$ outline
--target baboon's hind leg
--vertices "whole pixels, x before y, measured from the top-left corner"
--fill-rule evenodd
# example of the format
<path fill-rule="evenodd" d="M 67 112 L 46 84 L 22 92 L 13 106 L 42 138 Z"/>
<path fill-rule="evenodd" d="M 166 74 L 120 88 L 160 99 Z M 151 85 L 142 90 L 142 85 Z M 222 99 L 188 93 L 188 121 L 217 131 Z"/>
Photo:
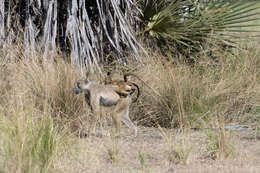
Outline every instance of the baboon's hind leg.
<path fill-rule="evenodd" d="M 134 130 L 134 135 L 136 138 L 137 134 L 137 130 L 138 132 L 137 128 L 133 123 L 129 117 L 129 109 L 125 110 L 127 111 L 121 116 L 123 117 L 121 117 L 123 122 L 130 128 Z"/>
<path fill-rule="evenodd" d="M 120 121 L 121 119 L 124 123 L 125 124 L 130 128 L 134 130 L 134 135 L 136 138 L 137 134 L 137 127 L 134 125 L 129 116 L 129 111 L 131 102 L 131 98 L 127 97 L 127 98 L 122 99 L 122 104 L 121 104 L 124 109 L 121 112 L 119 116 L 120 116 Z"/>
<path fill-rule="evenodd" d="M 95 135 L 95 129 L 97 121 L 101 115 L 101 112 L 100 105 L 96 104 L 91 104 L 96 106 L 92 106 L 91 110 L 92 109 L 90 116 L 90 120 L 89 129 L 88 131 L 90 137 L 90 135 Z"/>
<path fill-rule="evenodd" d="M 110 136 L 110 133 L 106 131 L 108 122 L 107 116 L 105 112 L 104 107 L 100 107 L 101 109 L 99 120 L 99 124 L 101 132 L 101 135 L 104 136 Z"/>
<path fill-rule="evenodd" d="M 129 100 L 128 102 L 127 98 L 121 98 L 118 102 L 112 114 L 113 121 L 116 128 L 116 133 L 120 136 L 121 120 L 121 116 L 122 118 L 123 114 L 125 114 L 129 106 Z"/>

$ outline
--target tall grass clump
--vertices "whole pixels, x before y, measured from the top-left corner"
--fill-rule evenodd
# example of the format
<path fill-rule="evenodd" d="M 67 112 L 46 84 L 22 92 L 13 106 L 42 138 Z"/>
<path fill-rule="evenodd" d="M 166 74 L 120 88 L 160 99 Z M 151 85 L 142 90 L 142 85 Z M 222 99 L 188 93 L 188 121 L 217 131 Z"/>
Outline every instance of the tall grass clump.
<path fill-rule="evenodd" d="M 1 160 L 0 169 L 5 172 L 48 172 L 51 170 L 51 166 L 57 154 L 62 148 L 63 138 L 58 134 L 58 130 L 55 128 L 52 117 L 45 116 L 47 117 L 40 117 L 40 113 L 33 109 L 21 110 L 10 106 L 8 116 L 4 115 L 0 111 L 1 133 L 0 131 L 1 141 L 1 147 L 0 154 Z"/>
<path fill-rule="evenodd" d="M 0 72 L 0 140 L 1 145 L 0 150 L 0 170 L 6 172 L 49 172 L 53 170 L 53 164 L 57 156 L 68 143 L 66 136 L 70 136 L 72 132 L 79 131 L 83 122 L 82 117 L 86 115 L 87 111 L 84 107 L 84 98 L 79 96 L 75 96 L 73 90 L 75 83 L 80 77 L 79 72 L 76 67 L 64 58 L 59 55 L 52 55 L 56 58 L 52 60 L 41 60 L 43 55 L 39 52 L 31 55 L 30 59 L 26 59 L 25 56 L 20 49 L 21 45 L 11 45 L 6 49 L 9 50 L 0 52 L 1 67 Z"/>
<path fill-rule="evenodd" d="M 242 49 L 226 50 L 216 47 L 208 47 L 208 50 L 203 50 L 195 63 L 191 65 L 177 61 L 173 62 L 166 60 L 164 56 L 153 55 L 148 59 L 144 59 L 144 65 L 136 70 L 136 74 L 142 77 L 144 81 L 159 93 L 157 93 L 145 86 L 141 87 L 144 94 L 133 110 L 135 117 L 139 124 L 154 126 L 158 125 L 165 127 L 199 127 L 204 123 L 214 119 L 219 116 L 226 122 L 254 122 L 256 118 L 255 111 L 259 102 L 260 96 L 259 88 L 260 86 L 260 68 L 259 51 L 257 44 L 252 44 L 242 45 Z M 213 55 L 218 58 L 214 59 L 207 55 L 207 51 L 211 51 Z"/>
<path fill-rule="evenodd" d="M 73 89 L 75 86 L 76 80 L 80 78 L 79 72 L 76 67 L 65 60 L 58 56 L 57 55 L 55 61 L 39 61 L 36 56 L 35 59 L 29 60 L 24 59 L 17 62 L 12 63 L 8 64 L 9 71 L 8 82 L 10 86 L 10 96 L 9 101 L 13 100 L 15 105 L 19 105 L 16 100 L 17 97 L 21 98 L 21 105 L 27 105 L 32 106 L 43 112 L 48 111 L 55 122 L 66 127 L 70 127 L 70 130 L 75 131 L 80 127 L 80 117 L 86 114 L 87 110 L 85 110 L 83 97 L 77 96 L 74 94 Z"/>
<path fill-rule="evenodd" d="M 173 137 L 172 135 L 166 132 L 160 127 L 159 126 L 160 133 L 163 138 L 165 141 L 165 152 L 164 154 L 166 159 L 169 164 L 188 164 L 190 161 L 192 153 L 192 149 L 191 145 L 187 142 L 187 136 L 182 134 L 181 137 L 176 135 L 176 136 Z"/>
<path fill-rule="evenodd" d="M 212 159 L 222 159 L 231 157 L 235 155 L 235 144 L 233 141 L 232 135 L 230 132 L 226 132 L 223 128 L 221 128 L 217 130 L 219 131 L 208 130 L 206 133 L 207 139 L 207 148 L 206 146 L 207 152 L 206 157 L 208 157 Z"/>
<path fill-rule="evenodd" d="M 206 135 L 207 139 L 206 144 L 206 154 L 205 156 L 212 159 L 223 159 L 233 157 L 236 155 L 236 145 L 234 141 L 234 137 L 230 131 L 226 131 L 224 127 L 224 124 L 217 123 L 217 124 L 213 126 L 217 127 L 215 129 L 209 128 L 208 128 L 205 130 L 204 131 Z"/>
<path fill-rule="evenodd" d="M 55 59 L 42 61 L 37 57 L 43 55 L 39 52 L 27 60 L 22 52 L 16 46 L 12 46 L 13 51 L 8 51 L 2 52 L 1 57 L 9 59 L 3 64 L 1 64 L 0 72 L 0 121 L 1 125 L 0 129 L 0 141 L 1 145 L 0 154 L 0 170 L 7 172 L 50 172 L 56 157 L 67 143 L 66 136 L 70 136 L 71 132 L 79 131 L 82 122 L 81 117 L 87 112 L 84 107 L 84 102 L 83 97 L 78 97 L 74 95 L 73 90 L 76 81 L 80 76 L 77 68 L 61 57 L 55 54 Z"/>
<path fill-rule="evenodd" d="M 110 163 L 115 163 L 119 162 L 120 158 L 119 160 L 120 156 L 120 145 L 117 139 L 113 140 L 115 139 L 112 139 L 111 143 L 109 143 L 106 147 L 108 161 L 112 162 Z"/>

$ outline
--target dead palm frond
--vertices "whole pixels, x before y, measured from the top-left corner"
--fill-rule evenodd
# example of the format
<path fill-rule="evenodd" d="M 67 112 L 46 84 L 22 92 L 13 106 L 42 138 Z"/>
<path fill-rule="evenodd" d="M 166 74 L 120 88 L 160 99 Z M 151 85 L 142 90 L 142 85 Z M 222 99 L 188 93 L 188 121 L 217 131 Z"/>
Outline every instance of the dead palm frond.
<path fill-rule="evenodd" d="M 90 71 L 97 69 L 106 61 L 105 56 L 110 55 L 112 59 L 120 60 L 125 50 L 131 50 L 135 58 L 139 60 L 138 48 L 141 47 L 137 41 L 134 33 L 130 25 L 130 21 L 134 21 L 135 15 L 140 12 L 136 8 L 134 1 L 123 0 L 119 1 L 115 0 L 53 0 L 45 1 L 37 0 L 0 0 L 0 47 L 5 47 L 6 44 L 17 42 L 18 38 L 24 42 L 25 55 L 30 58 L 32 53 L 28 50 L 36 51 L 35 50 L 44 52 L 43 58 L 50 58 L 57 52 L 57 48 L 65 52 L 69 52 L 71 56 L 71 61 L 83 68 L 87 66 Z"/>

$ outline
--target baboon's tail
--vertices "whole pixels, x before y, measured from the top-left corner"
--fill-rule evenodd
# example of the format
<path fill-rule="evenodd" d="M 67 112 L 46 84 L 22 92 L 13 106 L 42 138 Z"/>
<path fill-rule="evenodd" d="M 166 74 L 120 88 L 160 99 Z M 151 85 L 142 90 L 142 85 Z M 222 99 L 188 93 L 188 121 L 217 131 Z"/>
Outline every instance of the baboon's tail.
<path fill-rule="evenodd" d="M 141 78 L 134 74 L 130 73 L 126 73 L 125 75 L 124 73 L 124 81 L 127 82 L 128 81 L 127 77 L 130 76 L 132 76 L 136 78 L 141 81 L 144 85 L 153 91 L 156 95 L 161 96 L 157 91 L 147 84 L 146 83 L 146 82 L 141 79 Z"/>
<path fill-rule="evenodd" d="M 140 91 L 139 86 L 135 83 L 131 82 L 137 89 L 137 96 L 136 97 L 133 101 L 133 103 L 137 101 L 140 95 Z"/>

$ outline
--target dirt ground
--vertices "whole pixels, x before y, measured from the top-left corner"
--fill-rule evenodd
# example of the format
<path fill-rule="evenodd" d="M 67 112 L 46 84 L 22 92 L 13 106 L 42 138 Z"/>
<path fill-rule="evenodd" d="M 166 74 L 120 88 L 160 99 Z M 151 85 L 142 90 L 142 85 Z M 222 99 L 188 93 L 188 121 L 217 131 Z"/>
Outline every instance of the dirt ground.
<path fill-rule="evenodd" d="M 236 131 L 232 132 L 233 139 L 232 144 L 235 149 L 235 153 L 232 157 L 221 159 L 212 159 L 204 156 L 207 154 L 206 146 L 207 144 L 207 138 L 204 132 L 200 130 L 190 130 L 183 133 L 176 130 L 161 130 L 154 128 L 139 127 L 138 135 L 136 138 L 126 137 L 117 138 L 107 137 L 100 137 L 78 138 L 71 144 L 72 150 L 64 154 L 55 164 L 55 169 L 58 172 L 70 172 L 79 173 L 83 172 L 96 173 L 181 173 L 185 172 L 192 173 L 213 173 L 217 172 L 226 173 L 260 173 L 260 141 L 259 136 L 256 132 L 248 130 L 246 131 Z M 176 144 L 183 147 L 188 156 L 185 162 L 174 163 L 169 159 L 170 148 L 174 148 Z M 128 129 L 124 127 L 123 132 L 123 136 L 132 132 Z"/>

